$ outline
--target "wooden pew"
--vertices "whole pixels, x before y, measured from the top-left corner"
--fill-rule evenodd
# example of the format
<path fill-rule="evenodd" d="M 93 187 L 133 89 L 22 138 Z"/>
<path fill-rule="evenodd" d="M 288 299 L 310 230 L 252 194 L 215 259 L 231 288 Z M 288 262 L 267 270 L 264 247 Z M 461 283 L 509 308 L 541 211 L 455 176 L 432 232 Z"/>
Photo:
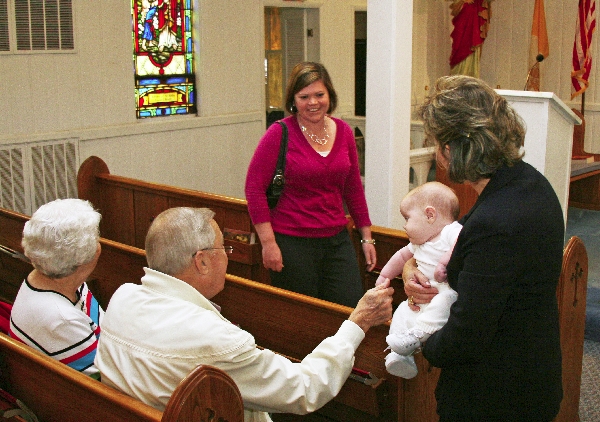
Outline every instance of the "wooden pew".
<path fill-rule="evenodd" d="M 199 366 L 180 383 L 168 403 L 164 413 L 107 386 L 5 335 L 0 333 L 0 387 L 21 400 L 43 421 L 110 421 L 114 420 L 133 421 L 196 421 L 198 414 L 214 414 L 217 420 L 243 421 L 243 402 L 237 386 L 225 372 L 210 366 Z M 12 303 L 23 280 L 32 269 L 31 265 L 20 258 L 20 236 L 26 216 L 0 209 L 0 299 Z M 99 294 L 99 300 L 105 308 L 109 298 L 120 284 L 111 283 L 112 280 L 140 278 L 145 259 L 143 251 L 113 242 L 102 240 L 107 265 L 99 265 L 95 280 L 90 283 Z M 98 288 L 99 282 L 106 288 Z M 16 252 L 15 256 L 8 255 Z"/>
<path fill-rule="evenodd" d="M 110 176 L 106 165 L 98 157 L 90 157 L 81 167 L 78 176 L 79 187 L 92 186 L 82 198 L 88 199 L 94 204 L 94 199 L 100 203 L 109 204 L 115 197 L 99 192 L 99 180 L 105 180 L 107 184 L 111 178 L 116 178 L 123 189 L 128 189 L 132 186 L 143 184 L 145 191 L 146 206 L 159 212 L 165 209 L 151 205 L 161 201 L 152 198 L 160 198 L 164 193 L 173 191 L 177 194 L 179 205 L 196 206 L 196 195 L 207 195 L 200 192 L 184 190 L 162 185 L 151 184 L 117 176 Z M 379 270 L 395 252 L 408 243 L 407 235 L 402 231 L 373 226 L 372 230 L 373 236 L 377 241 L 377 249 L 379 268 L 372 272 L 363 271 L 363 286 L 365 290 L 373 286 Z M 414 393 L 415 400 L 424 400 L 428 403 L 435 403 L 433 393 L 439 372 L 434 368 L 430 368 L 425 360 L 419 361 L 423 366 L 419 372 L 427 371 L 429 376 L 408 381 L 400 380 L 407 388 L 398 392 L 399 396 L 407 394 L 407 390 Z M 461 216 L 465 214 L 476 200 L 476 193 L 471 189 L 463 185 L 453 185 L 461 199 Z M 228 272 L 258 281 L 268 283 L 268 274 L 256 270 L 252 271 L 240 271 L 229 263 Z M 360 243 L 360 235 L 350 220 L 348 226 L 361 268 L 365 268 L 366 264 Z M 143 225 L 148 212 L 140 212 L 128 205 L 123 209 L 132 216 L 138 227 Z M 394 304 L 396 305 L 406 298 L 403 290 L 401 278 L 397 278 L 391 282 L 395 290 Z M 218 213 L 229 207 L 228 203 L 220 198 L 209 195 L 218 202 L 204 205 L 212 208 Z M 410 415 L 411 407 L 401 408 L 403 400 L 399 400 L 398 413 L 413 416 L 417 420 L 428 415 Z M 110 217 L 116 231 L 127 230 L 118 218 Z M 256 255 L 252 265 L 261 267 L 259 251 L 254 251 Z M 575 313 L 579 315 L 585 315 L 585 306 L 580 306 Z M 242 245 L 235 242 L 228 242 L 237 249 Z M 244 221 L 250 222 L 249 217 L 243 217 Z M 438 169 L 442 179 L 445 174 Z M 246 201 L 236 200 L 237 205 Z M 583 326 L 579 337 L 583 338 Z M 439 180 L 449 185 L 447 180 Z M 149 221 L 144 230 L 150 225 Z M 253 275 L 248 277 L 248 272 Z M 411 384 L 416 383 L 416 387 Z"/>
<path fill-rule="evenodd" d="M 223 309 L 224 316 L 253 334 L 258 344 L 297 360 L 301 360 L 326 337 L 335 333 L 343 321 L 348 318 L 352 309 L 227 274 L 225 289 L 214 299 Z M 338 397 L 319 412 L 343 421 L 379 420 L 422 421 L 422 418 L 405 418 L 403 414 L 411 414 L 415 406 L 411 404 L 404 408 L 403 400 L 420 401 L 423 405 L 423 410 L 419 408 L 413 412 L 422 415 L 427 408 L 435 410 L 433 403 L 422 403 L 422 397 L 429 397 L 427 392 L 422 391 L 421 384 L 434 386 L 437 379 L 429 383 L 426 376 L 407 381 L 387 375 L 384 365 L 386 342 L 389 326 L 385 325 L 371 329 L 357 351 L 355 363 L 356 371 L 346 383 Z M 98 264 L 88 283 L 102 306 L 106 307 L 111 296 L 121 283 L 139 283 L 145 263 L 144 251 L 101 238 L 102 252 Z M 12 227 L 12 232 L 1 230 L 0 244 L 21 253 L 19 234 L 28 216 L 0 209 L 0 225 L 7 228 Z M 15 286 L 0 284 L 0 294 L 7 299 L 11 299 L 6 292 Z M 418 355 L 417 360 L 424 374 L 428 373 L 429 365 Z M 15 280 L 23 280 L 28 270 L 11 278 Z M 408 383 L 412 388 L 403 388 L 404 383 Z M 19 261 L 8 256 L 6 260 Z"/>
<path fill-rule="evenodd" d="M 100 224 L 102 237 L 135 247 L 144 248 L 144 239 L 153 218 L 165 209 L 177 206 L 208 207 L 216 213 L 215 219 L 222 231 L 226 228 L 254 232 L 245 200 L 232 198 L 198 191 L 142 181 L 110 174 L 108 167 L 100 158 L 93 156 L 85 160 L 80 167 L 78 174 L 78 190 L 79 198 L 88 200 L 99 210 L 103 217 Z M 234 247 L 234 252 L 229 258 L 228 273 L 252 280 L 270 284 L 268 271 L 263 267 L 261 247 L 259 243 L 250 245 L 226 239 L 225 243 Z M 409 242 L 404 231 L 372 226 L 373 237 L 377 240 L 377 250 L 379 263 L 385 263 L 398 250 Z M 348 225 L 361 269 L 367 267 L 360 242 L 360 234 L 350 220 Z M 376 275 L 363 271 L 363 280 L 365 291 L 374 286 Z M 398 293 L 396 304 L 406 297 L 397 289 Z"/>
<path fill-rule="evenodd" d="M 78 172 L 78 198 L 89 200 L 102 215 L 100 230 L 102 237 L 128 245 L 143 248 L 147 231 L 153 219 L 164 210 L 178 206 L 207 207 L 216 212 L 215 219 L 222 231 L 226 228 L 251 232 L 253 229 L 245 200 L 153 183 L 112 175 L 107 166 L 100 158 L 93 156 L 85 160 Z M 229 258 L 229 272 L 237 276 L 268 283 L 269 279 L 268 271 L 263 267 L 260 244 L 247 244 L 228 240 L 234 247 L 234 252 Z"/>
<path fill-rule="evenodd" d="M 41 421 L 164 421 L 191 421 L 196 420 L 191 417 L 190 408 L 198 408 L 203 413 L 212 412 L 228 421 L 243 421 L 243 403 L 238 389 L 229 376 L 219 369 L 208 366 L 199 366 L 180 383 L 167 405 L 164 413 L 137 400 L 113 389 L 3 334 L 0 334 L 0 363 L 2 388 L 14 396 L 22 399 Z"/>
<path fill-rule="evenodd" d="M 227 274 L 226 288 L 213 299 L 222 306 L 224 316 L 253 334 L 258 344 L 297 360 L 301 359 L 324 338 L 334 333 L 351 312 L 350 308 L 315 299 Z M 390 326 L 384 325 L 370 330 L 356 353 L 355 374 L 346 383 L 338 397 L 318 412 L 339 421 L 365 420 L 384 421 L 394 420 L 422 422 L 437 421 L 434 392 L 440 370 L 433 367 L 420 355 L 415 355 L 420 374 L 412 380 L 403 380 L 387 374 L 384 367 L 385 339 Z M 563 348 L 563 375 L 565 396 L 557 422 L 575 421 L 578 409 L 581 373 L 587 280 L 587 257 L 583 243 L 574 236 L 565 249 L 562 273 L 557 290 L 560 311 L 561 341 Z M 103 252 L 89 283 L 92 290 L 104 308 L 114 291 L 122 283 L 139 283 L 145 259 L 142 250 L 102 239 Z M 22 226 L 27 216 L 0 210 L 0 243 L 19 252 Z M 8 233 L 3 227 L 13 227 L 16 233 Z M 0 295 L 4 293 L 5 286 L 0 285 Z M 23 280 L 24 274 L 12 278 Z"/>

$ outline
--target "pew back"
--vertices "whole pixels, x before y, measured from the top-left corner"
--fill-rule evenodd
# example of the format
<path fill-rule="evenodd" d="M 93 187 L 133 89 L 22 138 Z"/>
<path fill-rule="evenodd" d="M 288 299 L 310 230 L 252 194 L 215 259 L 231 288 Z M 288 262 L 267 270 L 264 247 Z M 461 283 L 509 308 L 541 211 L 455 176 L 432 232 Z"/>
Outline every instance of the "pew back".
<path fill-rule="evenodd" d="M 100 158 L 93 156 L 85 160 L 80 167 L 78 174 L 78 194 L 81 199 L 89 200 L 102 215 L 100 229 L 101 237 L 139 248 L 144 248 L 146 233 L 153 219 L 164 210 L 177 206 L 206 207 L 215 211 L 215 219 L 221 230 L 230 229 L 252 232 L 253 228 L 247 209 L 246 201 L 240 199 L 153 183 L 112 175 L 106 165 Z M 260 245 L 232 241 L 234 246 L 234 252 L 230 257 L 229 272 L 245 278 L 266 282 L 269 280 L 268 272 L 262 265 L 262 261 Z"/>
<path fill-rule="evenodd" d="M 208 207 L 216 213 L 215 218 L 221 230 L 232 229 L 248 232 L 254 232 L 245 200 L 143 181 L 111 174 L 103 159 L 93 156 L 87 159 L 81 164 L 78 174 L 78 198 L 89 200 L 99 210 L 103 217 L 100 224 L 102 237 L 131 246 L 143 248 L 146 233 L 154 217 L 166 209 L 177 206 Z M 261 248 L 259 243 L 249 244 L 226 239 L 224 243 L 235 248 L 229 260 L 228 273 L 248 279 L 270 284 L 269 274 L 262 264 Z M 372 226 L 372 233 L 377 242 L 378 261 L 384 263 L 398 250 L 408 244 L 409 240 L 404 231 Z M 360 234 L 349 220 L 348 226 L 359 262 L 360 268 L 367 268 L 360 241 Z M 374 286 L 377 274 L 362 272 L 365 291 Z M 405 299 L 397 279 L 395 283 L 397 295 L 394 300 L 396 304 Z"/>
<path fill-rule="evenodd" d="M 224 290 L 213 299 L 222 307 L 224 316 L 253 334 L 258 344 L 285 355 L 299 362 L 326 337 L 335 333 L 341 324 L 352 313 L 350 308 L 305 296 L 228 274 Z M 385 338 L 389 330 L 388 324 L 370 329 L 357 351 L 355 361 L 356 373 L 346 383 L 338 397 L 322 411 L 340 420 L 397 420 L 397 405 L 395 399 L 398 379 L 387 375 L 384 365 L 386 343 Z M 145 263 L 145 254 L 143 250 L 101 238 L 102 252 L 98 263 L 87 283 L 102 307 L 106 308 L 113 293 L 123 283 L 139 284 Z M 12 228 L 13 234 L 3 232 L 0 243 L 17 252 L 22 252 L 19 236 L 27 217 L 20 214 L 0 209 L 0 225 Z M 14 264 L 12 278 L 20 283 L 32 267 L 20 273 L 20 261 L 8 256 L 6 266 Z M 3 292 L 7 284 L 0 284 L 0 296 Z M 15 296 L 6 298 L 12 302 Z"/>
<path fill-rule="evenodd" d="M 258 344 L 299 361 L 327 336 L 333 334 L 352 309 L 227 274 L 225 289 L 213 299 L 222 306 L 224 316 L 253 334 Z M 355 371 L 335 400 L 320 412 L 336 420 L 387 420 L 428 422 L 437 420 L 434 392 L 440 370 L 433 367 L 419 354 L 415 356 L 420 375 L 410 380 L 404 380 L 388 375 L 383 365 L 386 345 L 385 339 L 390 326 L 384 325 L 370 330 L 356 353 Z M 573 237 L 568 242 L 564 252 L 562 273 L 557 288 L 560 317 L 561 341 L 563 352 L 563 379 L 564 399 L 556 422 L 574 421 L 578 412 L 580 389 L 588 263 L 584 245 L 579 238 Z M 104 308 L 113 292 L 122 282 L 139 283 L 145 262 L 145 256 L 142 250 L 102 239 L 103 252 L 88 284 Z M 20 234 L 27 217 L 0 209 L 1 243 L 20 252 Z M 6 285 L 0 284 L 0 296 L 9 294 L 5 293 Z M 20 282 L 27 273 L 12 277 Z M 9 257 L 5 265 L 19 260 Z M 389 244 L 389 249 L 394 251 L 397 246 Z M 18 273 L 21 267 L 15 266 L 14 273 Z M 9 266 L 6 273 L 13 272 Z"/>
<path fill-rule="evenodd" d="M 67 420 L 89 422 L 101 420 L 161 421 L 162 412 L 106 386 L 71 368 L 39 352 L 0 333 L 0 367 L 2 371 L 2 388 L 17 398 L 21 398 L 30 409 L 43 421 L 54 421 Z"/>

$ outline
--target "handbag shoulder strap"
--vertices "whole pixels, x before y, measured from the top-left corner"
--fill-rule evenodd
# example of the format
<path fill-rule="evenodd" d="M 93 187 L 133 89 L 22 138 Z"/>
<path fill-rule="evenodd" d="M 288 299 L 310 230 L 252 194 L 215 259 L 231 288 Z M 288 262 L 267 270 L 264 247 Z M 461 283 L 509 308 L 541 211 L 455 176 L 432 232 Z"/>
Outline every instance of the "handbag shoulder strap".
<path fill-rule="evenodd" d="M 288 129 L 285 123 L 281 121 L 277 121 L 282 128 L 282 135 L 279 154 L 277 163 L 277 167 L 276 172 L 281 169 L 281 174 L 283 174 L 285 167 L 285 160 L 287 152 L 288 144 Z"/>

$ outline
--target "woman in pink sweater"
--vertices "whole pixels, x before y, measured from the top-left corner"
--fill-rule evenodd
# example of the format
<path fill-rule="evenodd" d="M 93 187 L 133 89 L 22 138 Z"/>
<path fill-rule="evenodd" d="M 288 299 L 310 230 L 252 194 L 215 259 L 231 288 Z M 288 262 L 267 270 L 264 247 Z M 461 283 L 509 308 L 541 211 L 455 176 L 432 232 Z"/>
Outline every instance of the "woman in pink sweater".
<path fill-rule="evenodd" d="M 344 305 L 354 307 L 363 294 L 363 288 L 355 252 L 346 227 L 347 222 L 345 205 L 362 237 L 362 247 L 367 263 L 367 270 L 373 269 L 376 263 L 376 254 L 370 228 L 371 223 L 360 177 L 355 139 L 351 128 L 341 120 L 330 116 L 337 106 L 337 96 L 326 69 L 320 63 L 302 62 L 293 69 L 288 83 L 285 108 L 292 115 L 282 120 L 288 128 L 288 145 L 285 170 L 285 186 L 276 208 L 269 209 L 265 193 L 275 171 L 281 141 L 282 129 L 278 123 L 269 127 L 257 147 L 248 169 L 245 190 L 250 215 L 262 245 L 263 264 L 270 270 L 272 285 Z"/>

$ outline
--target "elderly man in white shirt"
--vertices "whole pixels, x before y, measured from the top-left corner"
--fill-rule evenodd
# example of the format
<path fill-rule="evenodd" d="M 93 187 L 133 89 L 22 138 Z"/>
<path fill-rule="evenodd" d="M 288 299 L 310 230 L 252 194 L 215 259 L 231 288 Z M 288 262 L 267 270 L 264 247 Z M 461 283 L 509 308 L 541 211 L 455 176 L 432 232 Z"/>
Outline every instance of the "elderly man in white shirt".
<path fill-rule="evenodd" d="M 228 258 L 221 231 L 213 218 L 214 213 L 206 208 L 169 208 L 154 219 L 146 238 L 146 252 L 148 264 L 141 285 L 125 284 L 114 293 L 105 314 L 95 363 L 101 373 L 103 382 L 162 411 L 180 381 L 199 364 L 213 365 L 227 372 L 238 386 L 244 401 L 246 421 L 271 421 L 268 412 L 279 412 L 303 414 L 317 410 L 338 394 L 351 371 L 354 361 L 354 353 L 370 327 L 390 321 L 392 314 L 392 289 L 387 282 L 367 292 L 336 334 L 324 340 L 298 364 L 270 351 L 257 348 L 253 336 L 225 319 L 210 299 L 223 289 Z"/>

